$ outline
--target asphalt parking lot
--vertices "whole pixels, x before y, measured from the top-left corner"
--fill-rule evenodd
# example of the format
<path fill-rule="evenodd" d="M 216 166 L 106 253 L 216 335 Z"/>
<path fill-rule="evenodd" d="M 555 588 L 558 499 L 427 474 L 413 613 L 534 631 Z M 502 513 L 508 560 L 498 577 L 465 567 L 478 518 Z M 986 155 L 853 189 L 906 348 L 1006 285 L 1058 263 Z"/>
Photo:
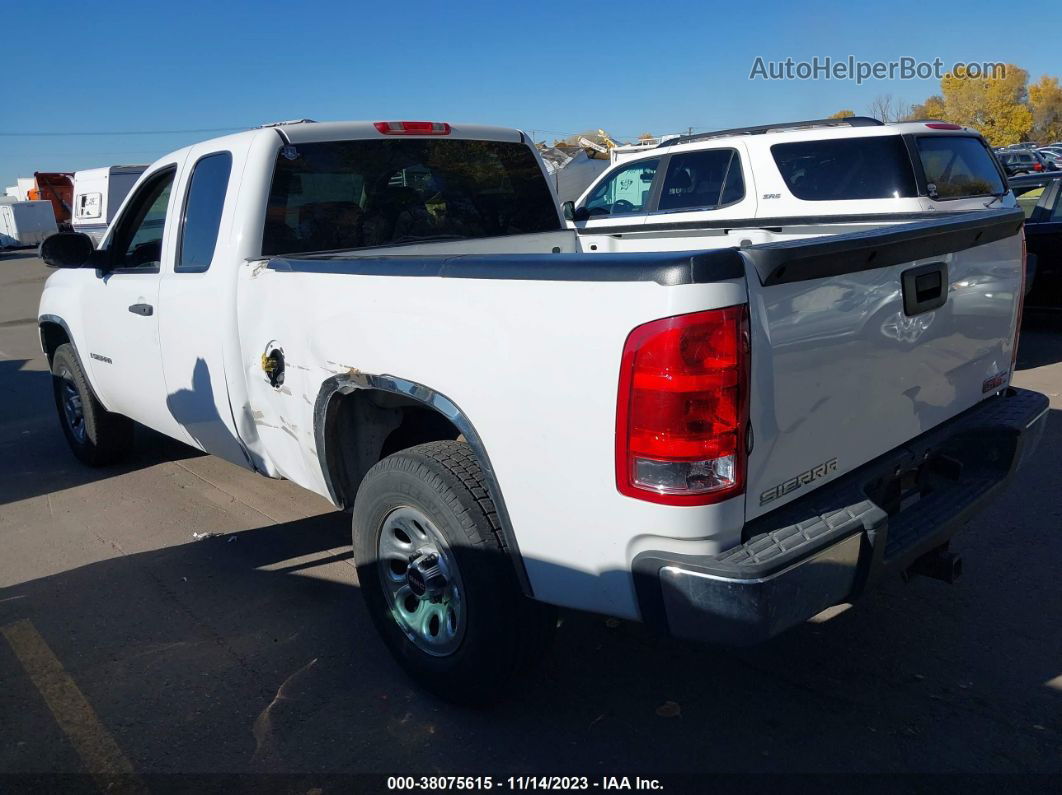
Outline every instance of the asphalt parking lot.
<path fill-rule="evenodd" d="M 121 467 L 90 471 L 70 456 L 56 420 L 35 318 L 46 270 L 32 253 L 0 254 L 0 680 L 0 773 L 86 772 L 86 764 L 134 774 L 297 773 L 309 781 L 333 773 L 453 773 L 866 772 L 1062 773 L 1062 321 L 1033 317 L 1023 336 L 1017 384 L 1050 393 L 1053 413 L 1038 453 L 1015 486 L 957 537 L 967 573 L 957 585 L 894 578 L 831 621 L 807 624 L 765 646 L 743 651 L 698 648 L 596 616 L 567 613 L 546 666 L 501 705 L 479 710 L 451 707 L 414 689 L 395 666 L 369 624 L 350 557 L 348 517 L 293 484 L 263 478 L 141 430 L 136 455 Z"/>

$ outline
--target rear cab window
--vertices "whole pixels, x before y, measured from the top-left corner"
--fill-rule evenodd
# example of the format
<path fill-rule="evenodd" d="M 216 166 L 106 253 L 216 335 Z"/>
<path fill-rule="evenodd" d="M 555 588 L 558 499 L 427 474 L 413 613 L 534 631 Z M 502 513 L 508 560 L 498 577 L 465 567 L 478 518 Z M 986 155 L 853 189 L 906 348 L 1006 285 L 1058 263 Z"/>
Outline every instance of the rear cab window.
<path fill-rule="evenodd" d="M 808 201 L 837 201 L 867 199 L 906 198 L 918 196 L 917 187 L 906 146 L 900 135 L 838 138 L 773 144 L 769 149 L 787 187 L 796 198 Z"/>
<path fill-rule="evenodd" d="M 944 200 L 1003 194 L 1007 189 L 992 154 L 981 139 L 971 136 L 950 135 L 916 136 L 915 145 L 925 177 L 927 193 L 934 200 Z"/>
<path fill-rule="evenodd" d="M 187 191 L 182 221 L 175 272 L 205 272 L 209 267 L 214 255 L 233 159 L 229 152 L 220 152 L 207 155 L 199 159 L 194 167 Z"/>
<path fill-rule="evenodd" d="M 278 155 L 266 210 L 262 252 L 265 256 L 373 247 L 439 240 L 469 239 L 553 231 L 561 228 L 557 208 L 536 157 L 526 144 L 479 140 L 410 138 L 403 140 L 362 140 L 308 143 L 284 147 Z"/>

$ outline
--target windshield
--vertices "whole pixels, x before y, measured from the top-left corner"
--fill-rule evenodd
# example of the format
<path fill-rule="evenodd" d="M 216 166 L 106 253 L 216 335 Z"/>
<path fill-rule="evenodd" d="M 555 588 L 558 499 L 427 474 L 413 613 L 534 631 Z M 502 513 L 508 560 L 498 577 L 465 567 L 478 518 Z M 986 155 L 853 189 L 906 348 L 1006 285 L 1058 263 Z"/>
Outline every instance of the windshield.
<path fill-rule="evenodd" d="M 559 230 L 558 214 L 547 183 L 531 150 L 524 144 L 453 139 L 410 139 L 309 143 L 283 147 L 277 159 L 267 207 L 262 249 L 263 256 L 358 248 L 443 239 L 468 239 Z"/>
<path fill-rule="evenodd" d="M 1006 189 L 989 149 L 982 143 L 981 139 L 970 136 L 940 135 L 917 137 L 917 146 L 930 197 L 940 199 L 953 199 L 977 196 L 1003 194 Z"/>

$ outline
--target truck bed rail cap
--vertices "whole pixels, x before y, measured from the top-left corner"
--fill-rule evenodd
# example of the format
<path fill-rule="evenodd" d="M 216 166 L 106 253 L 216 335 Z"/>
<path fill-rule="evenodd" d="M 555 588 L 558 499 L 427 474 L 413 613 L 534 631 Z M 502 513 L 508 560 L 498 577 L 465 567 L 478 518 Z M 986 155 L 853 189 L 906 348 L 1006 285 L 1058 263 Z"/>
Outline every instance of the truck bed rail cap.
<path fill-rule="evenodd" d="M 448 256 L 359 255 L 335 252 L 270 259 L 267 266 L 271 270 L 285 272 L 379 276 L 540 281 L 625 282 L 653 281 L 663 286 L 709 283 L 746 277 L 744 262 L 736 247 L 703 252 L 643 253 L 470 255 Z"/>
<path fill-rule="evenodd" d="M 794 240 L 762 244 L 744 249 L 744 254 L 752 263 L 763 285 L 767 286 L 827 277 L 873 269 L 961 251 L 1016 235 L 1026 219 L 1021 209 L 998 209 L 957 212 L 938 218 L 897 225 L 893 227 L 811 239 Z"/>

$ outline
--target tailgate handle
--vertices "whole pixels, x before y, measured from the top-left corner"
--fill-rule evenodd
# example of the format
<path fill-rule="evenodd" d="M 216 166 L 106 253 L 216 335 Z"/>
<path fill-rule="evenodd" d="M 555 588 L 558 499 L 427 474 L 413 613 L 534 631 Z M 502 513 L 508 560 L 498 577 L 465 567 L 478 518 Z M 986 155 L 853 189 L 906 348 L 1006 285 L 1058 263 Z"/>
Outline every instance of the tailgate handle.
<path fill-rule="evenodd" d="M 908 316 L 914 316 L 942 307 L 947 299 L 949 283 L 946 263 L 938 262 L 910 269 L 901 273 L 904 313 Z"/>

